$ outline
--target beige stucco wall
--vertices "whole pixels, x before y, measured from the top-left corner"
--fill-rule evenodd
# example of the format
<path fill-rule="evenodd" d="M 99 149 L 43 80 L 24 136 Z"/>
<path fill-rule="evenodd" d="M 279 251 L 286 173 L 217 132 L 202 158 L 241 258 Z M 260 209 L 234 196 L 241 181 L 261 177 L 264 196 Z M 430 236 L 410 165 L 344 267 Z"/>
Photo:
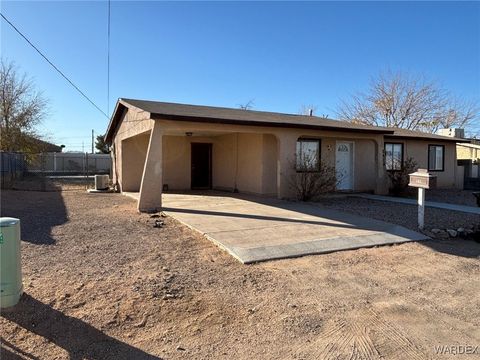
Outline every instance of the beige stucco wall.
<path fill-rule="evenodd" d="M 190 190 L 190 184 L 191 142 L 197 142 L 212 143 L 212 188 L 231 191 L 236 188 L 241 192 L 268 195 L 275 195 L 277 191 L 277 137 L 271 134 L 247 133 L 232 133 L 210 136 L 205 136 L 165 135 L 163 143 L 164 184 L 168 184 L 170 190 Z M 364 164 L 357 164 L 355 170 L 355 188 L 359 190 L 375 190 L 375 161 Z M 363 158 L 375 159 L 375 146 L 373 141 L 346 137 L 342 137 L 343 140 L 355 140 L 355 151 Z M 337 138 L 323 138 L 319 135 L 322 145 L 322 161 L 335 165 L 335 145 Z M 286 162 L 288 167 L 292 166 L 295 150 L 294 146 Z M 298 137 L 306 137 L 307 135 L 299 133 L 292 137 L 294 145 Z"/>
<path fill-rule="evenodd" d="M 134 157 L 126 156 L 125 158 L 124 152 L 128 149 L 122 149 L 122 142 L 127 139 L 142 134 L 149 134 L 153 128 L 154 124 L 154 120 L 150 120 L 150 113 L 134 108 L 132 108 L 122 114 L 122 120 L 115 134 L 113 144 L 113 151 L 111 152 L 112 160 L 112 181 L 119 186 L 121 191 L 129 191 L 122 188 L 123 179 L 122 172 L 128 172 L 131 165 L 135 166 L 134 163 L 139 162 Z M 126 161 L 123 161 L 124 156 Z M 140 161 L 146 161 L 144 159 Z"/>
<path fill-rule="evenodd" d="M 418 168 L 428 169 L 428 145 L 445 145 L 445 152 L 444 171 L 432 171 L 432 174 L 437 175 L 437 186 L 440 188 L 452 188 L 456 187 L 456 170 L 457 166 L 456 161 L 456 144 L 453 142 L 445 142 L 434 140 L 406 139 L 386 139 L 385 142 L 389 142 L 404 143 L 404 155 L 405 159 L 409 157 L 413 158 L 417 164 Z"/>
<path fill-rule="evenodd" d="M 277 140 L 275 136 L 270 134 L 262 134 L 263 138 L 262 167 L 262 194 L 269 196 L 277 196 Z"/>
<path fill-rule="evenodd" d="M 354 173 L 359 175 L 355 177 L 355 191 L 375 191 L 375 172 L 376 174 L 375 164 L 376 146 L 374 141 L 370 140 L 356 140 L 355 144 Z"/>
<path fill-rule="evenodd" d="M 238 136 L 235 134 L 216 135 L 215 141 L 212 147 L 212 160 L 213 164 L 212 171 L 212 185 L 215 189 L 232 191 L 235 187 L 235 178 L 238 161 L 236 153 Z"/>
<path fill-rule="evenodd" d="M 303 134 L 302 137 L 311 139 L 314 138 L 318 138 L 321 142 L 321 161 L 329 166 L 335 167 L 336 161 L 336 144 L 340 141 L 347 141 L 353 143 L 354 169 L 353 168 L 354 187 L 353 191 L 375 191 L 376 185 L 376 146 L 375 141 L 368 139 L 361 139 L 354 137 L 337 135 L 337 137 L 315 137 Z"/>
<path fill-rule="evenodd" d="M 189 190 L 191 183 L 191 143 L 197 142 L 212 143 L 212 185 L 214 189 L 233 191 L 235 188 L 241 192 L 267 195 L 276 194 L 276 141 L 274 137 L 261 134 L 232 133 L 219 135 L 215 134 L 211 136 L 188 136 L 165 135 L 163 141 L 163 183 L 168 184 L 169 190 Z"/>
<path fill-rule="evenodd" d="M 480 159 L 480 146 L 476 145 L 470 146 L 459 144 L 457 144 L 457 159 L 468 160 L 473 160 Z"/>
<path fill-rule="evenodd" d="M 251 193 L 262 193 L 263 167 L 263 138 L 262 134 L 242 134 L 238 134 L 238 146 L 236 151 L 238 159 L 237 184 L 237 188 L 240 192 Z"/>
<path fill-rule="evenodd" d="M 136 192 L 140 190 L 141 183 L 150 137 L 150 131 L 142 134 L 124 139 L 121 143 L 122 153 L 121 151 L 122 164 L 128 164 L 128 167 L 123 167 L 121 171 L 122 176 L 121 177 L 122 191 L 132 192 Z"/>

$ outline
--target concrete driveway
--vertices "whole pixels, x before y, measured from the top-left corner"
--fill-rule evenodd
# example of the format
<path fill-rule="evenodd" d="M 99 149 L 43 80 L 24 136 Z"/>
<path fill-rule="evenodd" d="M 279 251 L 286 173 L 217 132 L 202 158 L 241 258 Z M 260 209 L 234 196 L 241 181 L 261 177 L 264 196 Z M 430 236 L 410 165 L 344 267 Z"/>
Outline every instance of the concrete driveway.
<path fill-rule="evenodd" d="M 316 205 L 243 195 L 231 195 L 223 193 L 212 192 L 207 194 L 181 194 L 163 193 L 164 212 L 202 234 L 243 263 L 248 263 L 329 252 L 428 239 L 425 235 L 410 230 L 397 225 L 326 209 Z"/>

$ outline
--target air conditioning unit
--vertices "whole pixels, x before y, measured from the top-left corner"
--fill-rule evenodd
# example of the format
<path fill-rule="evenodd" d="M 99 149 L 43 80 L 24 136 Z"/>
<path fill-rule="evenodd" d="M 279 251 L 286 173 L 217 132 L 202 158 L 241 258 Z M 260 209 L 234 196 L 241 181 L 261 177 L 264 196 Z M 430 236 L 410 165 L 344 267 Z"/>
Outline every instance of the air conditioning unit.
<path fill-rule="evenodd" d="M 95 190 L 108 190 L 109 186 L 109 175 L 95 175 Z"/>
<path fill-rule="evenodd" d="M 446 136 L 450 137 L 463 138 L 465 137 L 464 130 L 465 129 L 459 128 L 448 128 L 446 129 L 439 129 L 437 132 L 438 135 Z"/>

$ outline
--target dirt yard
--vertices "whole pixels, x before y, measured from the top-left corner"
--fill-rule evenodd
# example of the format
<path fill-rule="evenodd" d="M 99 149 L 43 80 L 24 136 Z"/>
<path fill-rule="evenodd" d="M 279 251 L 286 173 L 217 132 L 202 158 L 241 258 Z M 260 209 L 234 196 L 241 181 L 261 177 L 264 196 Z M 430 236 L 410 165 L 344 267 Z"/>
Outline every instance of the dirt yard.
<path fill-rule="evenodd" d="M 191 359 L 471 359 L 480 357 L 478 347 L 474 355 L 437 354 L 447 346 L 480 346 L 480 243 L 454 239 L 358 250 L 249 265 L 242 265 L 205 239 L 170 218 L 154 218 L 136 213 L 134 201 L 119 194 L 90 195 L 83 192 L 38 192 L 2 191 L 1 215 L 22 218 L 22 254 L 25 294 L 15 310 L 3 311 L 0 317 L 2 344 L 1 359 Z M 152 227 L 156 220 L 165 220 L 164 228 Z"/>

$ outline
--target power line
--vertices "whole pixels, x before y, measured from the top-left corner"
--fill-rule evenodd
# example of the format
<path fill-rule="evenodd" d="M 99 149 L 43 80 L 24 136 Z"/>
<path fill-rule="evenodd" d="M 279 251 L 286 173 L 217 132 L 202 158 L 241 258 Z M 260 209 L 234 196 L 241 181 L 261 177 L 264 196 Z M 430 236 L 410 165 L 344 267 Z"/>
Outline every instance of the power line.
<path fill-rule="evenodd" d="M 111 2 L 112 1 L 108 0 L 108 21 L 107 42 L 107 112 L 109 115 L 109 109 L 110 89 L 110 35 L 111 19 L 110 21 L 111 15 Z"/>
<path fill-rule="evenodd" d="M 36 52 L 40 54 L 54 69 L 66 80 L 88 101 L 98 110 L 106 117 L 109 118 L 109 116 L 98 106 L 81 90 L 56 66 L 34 45 L 31 41 L 4 16 L 3 13 L 0 13 L 1 17 L 23 38 L 26 42 L 36 50 Z"/>

